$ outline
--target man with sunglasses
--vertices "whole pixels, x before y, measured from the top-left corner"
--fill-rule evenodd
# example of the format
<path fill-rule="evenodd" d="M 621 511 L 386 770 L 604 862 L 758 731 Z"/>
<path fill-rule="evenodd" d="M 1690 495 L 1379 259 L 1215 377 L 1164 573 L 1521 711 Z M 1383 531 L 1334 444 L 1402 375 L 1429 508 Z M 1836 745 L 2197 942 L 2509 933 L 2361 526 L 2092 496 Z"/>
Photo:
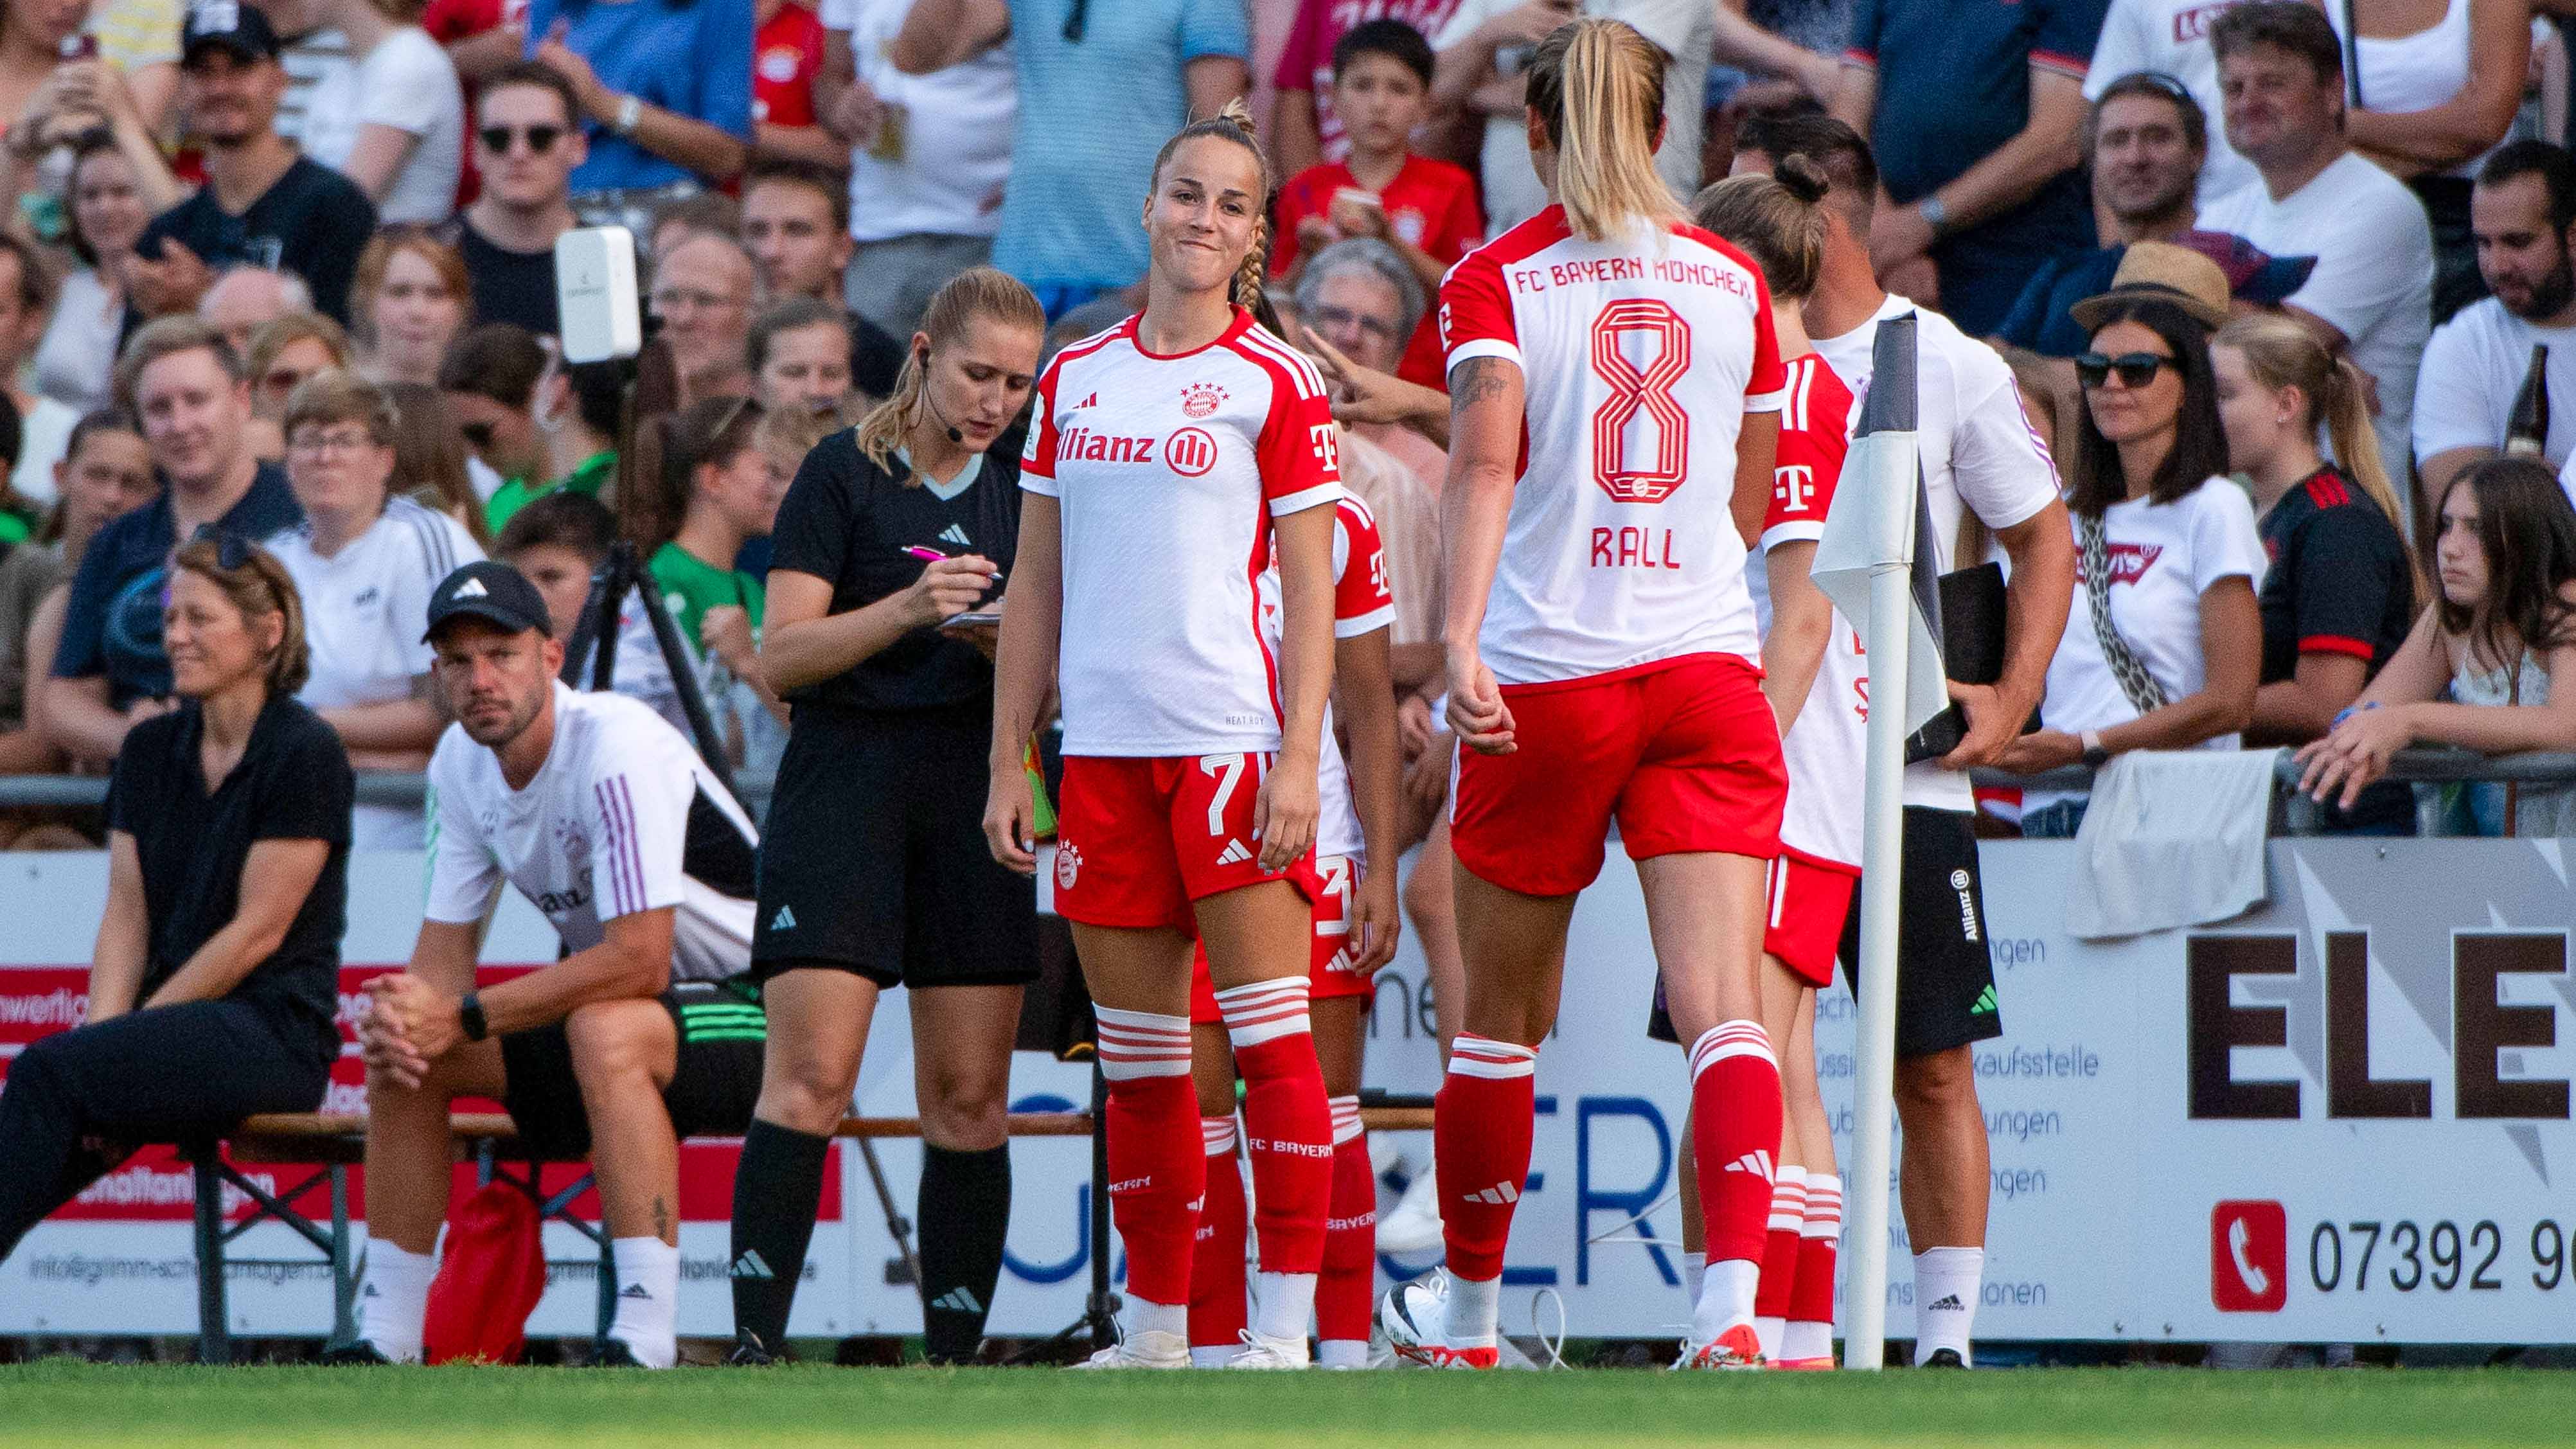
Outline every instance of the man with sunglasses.
<path fill-rule="evenodd" d="M 277 36 L 263 12 L 242 0 L 198 0 L 183 23 L 180 101 L 204 150 L 205 187 L 149 222 L 138 244 L 131 274 L 131 304 L 146 316 L 164 316 L 194 307 L 222 266 L 241 263 L 297 273 L 309 284 L 318 309 L 346 325 L 348 293 L 358 256 L 376 227 L 377 211 L 365 192 L 342 175 L 303 156 L 278 132 L 278 112 L 288 84 Z"/>
<path fill-rule="evenodd" d="M 569 202 L 569 176 L 589 155 L 575 91 L 556 71 L 534 62 L 518 62 L 497 71 L 484 82 L 475 104 L 474 159 L 482 182 L 476 201 L 445 228 L 445 239 L 461 253 L 472 285 L 474 318 L 483 323 L 512 323 L 542 337 L 559 331 L 553 255 L 555 240 L 580 224 Z"/>
<path fill-rule="evenodd" d="M 168 555 L 205 525 L 242 538 L 266 538 L 300 523 L 304 516 L 280 464 L 260 461 L 249 446 L 250 390 L 239 360 L 217 330 L 192 316 L 162 318 L 138 331 L 118 364 L 117 390 L 132 397 L 162 490 L 157 500 L 109 523 L 92 541 L 71 584 L 62 634 L 44 690 L 42 715 L 48 736 L 64 753 L 93 762 L 113 761 L 131 725 L 172 708 L 170 666 L 160 638 Z"/>

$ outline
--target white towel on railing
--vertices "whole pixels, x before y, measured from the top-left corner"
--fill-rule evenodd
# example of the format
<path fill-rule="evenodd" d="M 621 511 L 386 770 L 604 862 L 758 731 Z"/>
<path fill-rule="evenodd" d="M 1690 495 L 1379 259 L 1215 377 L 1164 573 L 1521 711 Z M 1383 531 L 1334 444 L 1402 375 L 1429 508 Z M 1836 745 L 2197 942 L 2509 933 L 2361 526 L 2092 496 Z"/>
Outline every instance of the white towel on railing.
<path fill-rule="evenodd" d="M 2234 916 L 2266 900 L 2265 842 L 2277 750 L 2186 750 L 2122 753 L 2095 777 L 2089 807 L 2075 839 L 2077 863 L 2067 905 L 2067 931 L 2079 939 L 2100 939 L 2205 924 Z"/>

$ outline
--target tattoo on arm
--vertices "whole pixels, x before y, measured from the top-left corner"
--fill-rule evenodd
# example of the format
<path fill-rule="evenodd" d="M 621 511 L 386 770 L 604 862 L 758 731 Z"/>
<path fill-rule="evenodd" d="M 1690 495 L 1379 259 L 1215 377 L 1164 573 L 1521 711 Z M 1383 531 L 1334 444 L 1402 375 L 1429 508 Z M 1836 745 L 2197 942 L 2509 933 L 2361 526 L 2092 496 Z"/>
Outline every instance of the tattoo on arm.
<path fill-rule="evenodd" d="M 1453 379 L 1453 414 L 1479 403 L 1498 396 L 1506 390 L 1510 379 L 1505 374 L 1506 361 L 1493 357 L 1475 357 L 1462 364 Z"/>

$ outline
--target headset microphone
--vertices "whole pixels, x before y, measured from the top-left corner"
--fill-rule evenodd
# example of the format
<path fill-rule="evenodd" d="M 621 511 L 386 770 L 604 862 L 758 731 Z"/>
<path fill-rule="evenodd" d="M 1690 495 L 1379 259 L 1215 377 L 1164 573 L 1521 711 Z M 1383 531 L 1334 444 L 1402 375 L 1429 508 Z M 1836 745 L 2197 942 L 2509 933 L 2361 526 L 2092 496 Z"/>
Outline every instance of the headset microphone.
<path fill-rule="evenodd" d="M 927 375 L 930 368 L 926 351 L 919 355 L 923 378 L 921 398 L 924 405 L 945 429 L 949 440 L 953 444 L 962 444 L 964 435 L 959 428 L 949 423 L 933 399 Z"/>

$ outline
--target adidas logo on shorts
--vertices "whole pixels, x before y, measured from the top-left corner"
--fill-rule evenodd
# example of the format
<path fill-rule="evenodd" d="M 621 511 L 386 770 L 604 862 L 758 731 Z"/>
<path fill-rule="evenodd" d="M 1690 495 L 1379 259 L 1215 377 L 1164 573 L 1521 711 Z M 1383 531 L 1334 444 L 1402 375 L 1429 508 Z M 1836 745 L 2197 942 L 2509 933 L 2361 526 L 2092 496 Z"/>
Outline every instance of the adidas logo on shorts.
<path fill-rule="evenodd" d="M 770 922 L 770 929 L 774 932 L 792 930 L 797 924 L 791 907 L 783 905 Z"/>
<path fill-rule="evenodd" d="M 1226 845 L 1217 858 L 1217 863 L 1222 866 L 1236 865 L 1248 862 L 1254 857 L 1239 839 L 1229 839 Z"/>

